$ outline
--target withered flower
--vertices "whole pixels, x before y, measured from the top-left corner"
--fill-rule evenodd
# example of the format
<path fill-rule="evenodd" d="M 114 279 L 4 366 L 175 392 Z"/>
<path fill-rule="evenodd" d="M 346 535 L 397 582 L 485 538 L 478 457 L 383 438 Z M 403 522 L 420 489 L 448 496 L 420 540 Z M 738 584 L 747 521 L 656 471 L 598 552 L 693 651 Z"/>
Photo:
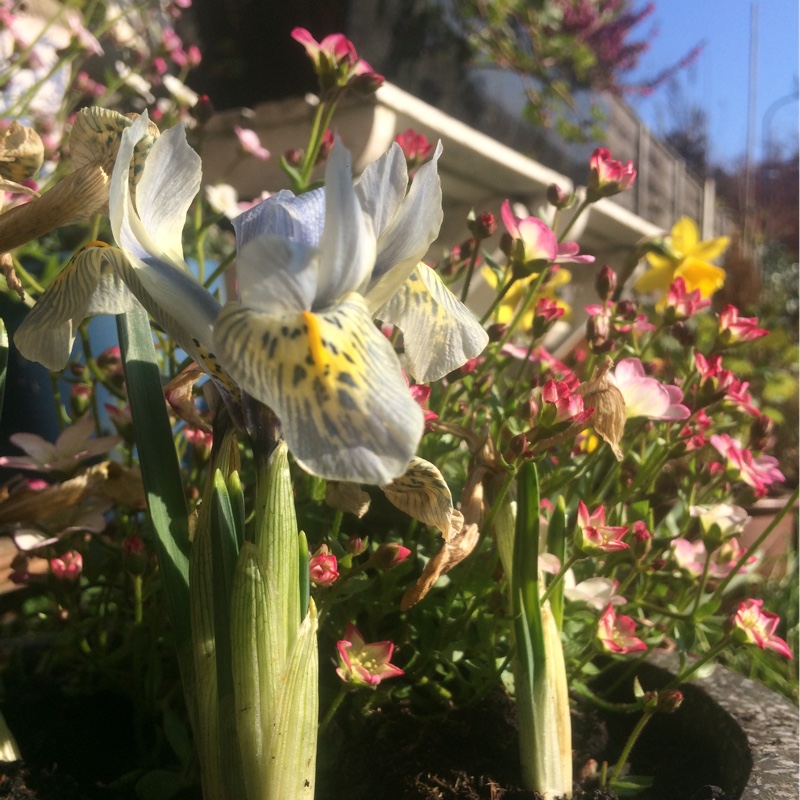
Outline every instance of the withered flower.
<path fill-rule="evenodd" d="M 131 118 L 107 109 L 87 108 L 80 111 L 76 117 L 70 139 L 72 170 L 51 189 L 25 204 L 13 208 L 0 216 L 0 253 L 9 251 L 60 227 L 88 219 L 98 212 L 107 212 L 110 178 L 123 130 L 132 124 Z M 151 123 L 147 135 L 138 143 L 131 169 L 131 180 L 134 185 L 142 171 L 144 160 L 158 133 L 157 127 Z M 18 165 L 35 163 L 35 156 L 23 148 Z M 26 133 L 16 135 L 24 139 L 21 145 L 32 151 L 35 145 L 30 142 L 31 137 Z"/>
<path fill-rule="evenodd" d="M 621 460 L 625 457 L 619 445 L 624 429 L 626 417 L 624 397 L 620 391 L 609 379 L 608 373 L 615 363 L 607 356 L 603 363 L 596 368 L 591 379 L 579 386 L 578 391 L 583 397 L 586 405 L 594 408 L 594 414 L 589 421 L 598 435 L 609 444 L 617 460 Z"/>

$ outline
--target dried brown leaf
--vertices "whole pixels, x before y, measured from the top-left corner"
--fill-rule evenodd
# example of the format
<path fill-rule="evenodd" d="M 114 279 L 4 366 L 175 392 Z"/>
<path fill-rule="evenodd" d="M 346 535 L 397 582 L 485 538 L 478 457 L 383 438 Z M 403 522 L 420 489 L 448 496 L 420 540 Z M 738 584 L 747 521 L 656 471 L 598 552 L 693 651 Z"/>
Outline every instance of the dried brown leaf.
<path fill-rule="evenodd" d="M 370 504 L 370 496 L 362 490 L 358 484 L 349 482 L 327 481 L 325 501 L 331 507 L 337 510 L 352 514 L 359 518 L 363 517 L 368 511 Z"/>
<path fill-rule="evenodd" d="M 413 458 L 404 474 L 387 485 L 381 487 L 387 498 L 398 508 L 423 523 L 437 527 L 447 539 L 450 534 L 453 505 L 451 492 L 439 470 L 431 463 L 418 457 Z"/>
<path fill-rule="evenodd" d="M 449 540 L 444 542 L 442 548 L 434 557 L 430 559 L 417 582 L 404 593 L 400 606 L 402 611 L 408 610 L 422 599 L 435 584 L 438 579 L 467 557 L 475 547 L 479 539 L 479 530 L 475 524 L 463 524 L 463 518 L 458 511 L 454 511 L 454 524 L 462 523 L 457 531 L 452 531 Z"/>

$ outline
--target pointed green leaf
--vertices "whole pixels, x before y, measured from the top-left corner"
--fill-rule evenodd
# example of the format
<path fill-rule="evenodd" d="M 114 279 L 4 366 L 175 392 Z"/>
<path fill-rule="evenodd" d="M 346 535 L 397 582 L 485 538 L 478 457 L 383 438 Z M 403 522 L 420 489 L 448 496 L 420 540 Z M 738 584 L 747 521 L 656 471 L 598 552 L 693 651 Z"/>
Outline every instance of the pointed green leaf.
<path fill-rule="evenodd" d="M 7 370 L 9 346 L 7 330 L 2 319 L 0 319 L 0 414 L 2 414 L 3 403 L 6 383 L 7 379 Z"/>
<path fill-rule="evenodd" d="M 117 317 L 117 324 L 127 388 L 136 437 L 138 454 L 146 493 L 149 513 L 156 536 L 156 550 L 172 630 L 178 652 L 185 690 L 192 685 L 193 665 L 191 658 L 191 633 L 188 578 L 189 567 L 188 558 L 189 549 L 188 520 L 183 485 L 164 397 L 158 365 L 147 314 L 141 307 Z"/>
<path fill-rule="evenodd" d="M 299 608 L 302 616 L 306 614 L 308 608 L 310 596 L 310 575 L 309 566 L 310 558 L 307 537 L 302 530 L 298 535 L 298 555 L 299 561 L 298 565 L 299 593 Z"/>
<path fill-rule="evenodd" d="M 231 603 L 231 641 L 233 673 L 237 715 L 236 722 L 244 780 L 248 798 L 263 798 L 271 766 L 267 754 L 273 723 L 280 700 L 281 682 L 281 663 L 278 657 L 279 648 L 276 625 L 272 624 L 274 611 L 270 603 L 275 594 L 269 590 L 267 577 L 254 544 L 246 541 L 240 552 L 234 575 Z"/>
<path fill-rule="evenodd" d="M 287 665 L 282 695 L 270 742 L 269 759 L 271 770 L 267 800 L 313 800 L 314 795 L 318 717 L 318 685 L 317 618 L 316 609 L 312 600 L 308 613 L 298 631 L 296 640 Z"/>
<path fill-rule="evenodd" d="M 547 551 L 558 558 L 560 564 L 564 564 L 566 556 L 567 523 L 565 502 L 563 496 L 559 496 L 552 513 L 547 533 Z M 564 601 L 564 583 L 562 579 L 551 593 L 549 601 L 558 630 L 562 630 Z"/>
<path fill-rule="evenodd" d="M 285 663 L 295 638 L 300 618 L 298 582 L 299 567 L 298 544 L 298 531 L 294 503 L 294 497 L 286 444 L 282 442 L 277 445 L 265 468 L 259 471 L 256 504 L 256 545 L 276 596 L 276 622 L 278 626 L 281 656 Z"/>
<path fill-rule="evenodd" d="M 236 708 L 231 648 L 230 611 L 233 577 L 238 551 L 236 526 L 225 479 L 218 469 L 214 476 L 210 518 L 213 589 L 213 614 L 215 634 L 215 648 L 219 702 L 219 743 L 221 751 L 222 768 L 230 787 L 242 781 L 241 763 L 236 730 Z"/>
<path fill-rule="evenodd" d="M 238 472 L 234 471 L 227 477 L 227 487 L 235 529 L 235 538 L 238 546 L 237 550 L 241 547 L 245 539 L 245 505 L 244 492 L 239 474 Z"/>

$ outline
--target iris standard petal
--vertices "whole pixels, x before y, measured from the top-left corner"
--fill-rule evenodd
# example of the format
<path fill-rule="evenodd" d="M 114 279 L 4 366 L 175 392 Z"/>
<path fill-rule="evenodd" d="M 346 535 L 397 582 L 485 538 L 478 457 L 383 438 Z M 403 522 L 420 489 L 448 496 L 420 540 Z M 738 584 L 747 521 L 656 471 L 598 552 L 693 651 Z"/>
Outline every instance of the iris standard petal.
<path fill-rule="evenodd" d="M 380 237 L 393 220 L 406 194 L 408 186 L 408 175 L 405 157 L 399 144 L 394 143 L 388 152 L 367 166 L 355 185 L 355 190 L 362 208 L 371 217 L 376 236 Z"/>
<path fill-rule="evenodd" d="M 274 236 L 266 235 L 250 240 L 237 255 L 237 272 L 240 300 L 243 305 L 268 314 L 298 313 L 312 309 L 317 292 L 317 279 L 319 268 L 319 252 L 316 248 Z"/>
<path fill-rule="evenodd" d="M 236 217 L 232 222 L 236 235 L 237 253 L 250 241 L 260 236 L 277 235 L 294 242 L 315 246 L 319 243 L 325 220 L 325 189 L 319 188 L 298 197 L 288 190 L 283 190 Z"/>
<path fill-rule="evenodd" d="M 415 175 L 411 187 L 391 221 L 385 229 L 376 232 L 378 239 L 376 261 L 366 294 L 369 308 L 373 313 L 387 303 L 391 297 L 402 285 L 438 235 L 443 218 L 441 185 L 437 170 L 437 163 L 442 151 L 441 142 L 437 147 L 431 160 L 422 166 Z"/>
<path fill-rule="evenodd" d="M 488 335 L 472 314 L 447 288 L 433 269 L 421 262 L 386 305 L 377 312 L 376 316 L 385 322 L 396 325 L 402 330 L 409 371 L 417 381 L 427 382 L 439 379 L 481 353 L 488 342 Z"/>
<path fill-rule="evenodd" d="M 272 317 L 233 302 L 222 311 L 216 325 L 217 350 L 231 375 L 244 390 L 274 410 L 280 419 L 285 441 L 300 464 L 309 472 L 329 479 L 383 485 L 404 473 L 423 432 L 423 414 L 407 389 L 396 355 L 387 339 L 376 329 L 362 296 L 352 292 L 330 309 L 317 313 L 305 312 Z"/>
<path fill-rule="evenodd" d="M 158 247 L 171 259 L 179 263 L 183 262 L 183 251 L 181 237 L 189 208 L 200 187 L 201 177 L 201 161 L 199 155 L 189 146 L 183 125 L 176 125 L 165 132 L 155 141 L 147 157 L 143 172 L 136 188 L 136 206 L 144 227 Z"/>
<path fill-rule="evenodd" d="M 328 161 L 325 180 L 325 222 L 319 242 L 320 260 L 314 309 L 326 308 L 347 293 L 354 291 L 366 283 L 375 262 L 375 239 L 371 224 L 363 212 L 353 187 L 350 154 L 337 138 Z"/>
<path fill-rule="evenodd" d="M 29 360 L 39 362 L 52 371 L 60 371 L 66 366 L 73 347 L 77 328 L 86 317 L 98 314 L 119 314 L 132 310 L 136 301 L 122 278 L 119 266 L 126 265 L 124 256 L 114 248 L 97 243 L 79 251 L 55 278 L 27 315 L 15 334 L 14 341 L 21 354 Z"/>

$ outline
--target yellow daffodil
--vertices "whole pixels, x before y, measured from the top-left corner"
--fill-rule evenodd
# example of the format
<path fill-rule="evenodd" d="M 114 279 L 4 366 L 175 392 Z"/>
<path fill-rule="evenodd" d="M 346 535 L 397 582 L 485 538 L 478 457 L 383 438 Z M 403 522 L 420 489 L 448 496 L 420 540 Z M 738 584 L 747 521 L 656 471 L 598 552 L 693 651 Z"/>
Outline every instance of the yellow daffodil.
<path fill-rule="evenodd" d="M 673 281 L 679 277 L 684 279 L 687 291 L 699 290 L 703 299 L 709 298 L 724 284 L 725 270 L 711 263 L 711 260 L 722 254 L 728 246 L 729 238 L 724 236 L 704 241 L 700 240 L 696 223 L 688 217 L 682 217 L 672 228 L 669 239 L 670 255 L 648 253 L 646 257 L 651 267 L 635 282 L 635 289 L 640 292 L 659 292 L 665 295 Z"/>

